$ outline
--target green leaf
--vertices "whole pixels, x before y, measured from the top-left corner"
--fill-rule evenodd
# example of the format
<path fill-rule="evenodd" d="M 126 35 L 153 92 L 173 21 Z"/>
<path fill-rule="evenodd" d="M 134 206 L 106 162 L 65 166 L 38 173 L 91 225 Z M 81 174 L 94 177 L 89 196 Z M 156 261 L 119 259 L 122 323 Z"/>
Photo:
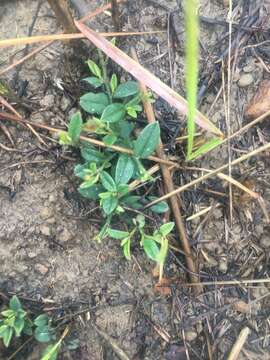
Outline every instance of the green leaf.
<path fill-rule="evenodd" d="M 110 192 L 116 192 L 117 190 L 116 184 L 115 183 L 113 179 L 106 171 L 102 171 L 100 176 L 101 182 L 105 189 L 109 191 Z"/>
<path fill-rule="evenodd" d="M 146 254 L 151 260 L 158 261 L 159 252 L 159 248 L 155 241 L 152 239 L 146 236 L 145 236 L 143 240 L 143 247 Z"/>
<path fill-rule="evenodd" d="M 150 207 L 150 210 L 156 213 L 161 214 L 167 212 L 169 209 L 169 207 L 166 201 L 162 201 Z M 158 198 L 154 196 L 150 196 L 147 198 L 151 201 L 153 201 L 157 199 Z"/>
<path fill-rule="evenodd" d="M 108 235 L 113 238 L 119 240 L 121 240 L 127 237 L 128 237 L 129 233 L 125 231 L 123 231 L 112 229 L 108 229 Z"/>
<path fill-rule="evenodd" d="M 104 160 L 105 158 L 104 154 L 96 150 L 89 146 L 85 146 L 81 148 L 81 154 L 84 160 L 88 162 L 97 162 L 97 163 Z"/>
<path fill-rule="evenodd" d="M 123 98 L 131 96 L 136 94 L 139 92 L 139 88 L 137 82 L 133 81 L 127 81 L 127 82 L 120 84 L 117 88 L 114 94 L 114 97 L 117 98 Z"/>
<path fill-rule="evenodd" d="M 20 336 L 25 324 L 25 320 L 22 318 L 23 319 L 17 318 L 16 318 L 14 322 L 14 325 L 13 326 L 17 337 L 19 337 Z"/>
<path fill-rule="evenodd" d="M 123 251 L 123 253 L 125 257 L 127 260 L 131 260 L 131 253 L 130 249 L 131 241 L 129 237 L 126 242 L 122 245 Z"/>
<path fill-rule="evenodd" d="M 155 150 L 159 142 L 160 134 L 160 128 L 158 122 L 154 122 L 146 126 L 141 132 L 134 144 L 134 152 L 135 156 L 142 158 L 145 158 L 152 154 Z"/>
<path fill-rule="evenodd" d="M 130 179 L 132 178 L 134 171 L 135 165 L 133 159 L 129 156 L 125 154 L 121 154 L 118 159 L 116 167 L 115 178 L 116 185 L 117 184 L 127 184 Z"/>
<path fill-rule="evenodd" d="M 49 342 L 51 339 L 51 333 L 49 328 L 48 325 L 44 325 L 46 326 L 40 326 L 35 329 L 34 334 L 36 340 L 43 343 L 44 342 Z"/>
<path fill-rule="evenodd" d="M 71 139 L 73 143 L 76 143 L 79 139 L 82 129 L 82 121 L 81 114 L 80 112 L 76 112 L 72 117 L 69 124 L 68 129 L 68 134 Z"/>
<path fill-rule="evenodd" d="M 167 238 L 163 238 L 162 237 L 160 250 L 157 261 L 160 264 L 164 264 L 164 262 L 165 262 L 168 250 L 168 240 Z"/>
<path fill-rule="evenodd" d="M 187 158 L 188 161 L 193 160 L 196 158 L 205 154 L 219 145 L 223 142 L 223 140 L 219 138 L 214 138 L 204 144 L 195 151 L 190 154 Z"/>
<path fill-rule="evenodd" d="M 2 338 L 4 333 L 6 332 L 9 326 L 7 325 L 1 325 L 0 328 L 0 338 Z"/>
<path fill-rule="evenodd" d="M 101 120 L 105 122 L 113 123 L 118 122 L 124 119 L 125 115 L 125 107 L 123 104 L 119 103 L 114 103 L 109 105 L 104 109 L 104 110 L 101 117 Z"/>
<path fill-rule="evenodd" d="M 82 80 L 86 82 L 95 88 L 95 89 L 99 87 L 103 84 L 103 81 L 97 77 L 89 77 L 82 79 Z"/>
<path fill-rule="evenodd" d="M 126 195 L 129 191 L 129 186 L 126 184 L 118 184 L 117 186 L 117 190 L 118 194 L 122 196 Z"/>
<path fill-rule="evenodd" d="M 14 311 L 17 311 L 21 309 L 22 307 L 21 303 L 17 296 L 15 295 L 10 299 L 9 304 L 9 308 Z"/>
<path fill-rule="evenodd" d="M 58 355 L 59 348 L 61 344 L 61 341 L 59 341 L 55 344 L 49 344 L 44 350 L 42 354 L 42 356 L 41 360 L 56 360 Z"/>
<path fill-rule="evenodd" d="M 89 188 L 81 189 L 80 187 L 78 190 L 81 195 L 86 198 L 93 200 L 97 200 L 99 197 L 99 192 L 100 194 L 103 190 L 103 187 L 101 185 L 97 184 Z"/>
<path fill-rule="evenodd" d="M 185 62 L 186 82 L 186 87 L 188 106 L 188 120 L 187 124 L 188 130 L 188 138 L 187 154 L 188 158 L 192 153 L 194 136 L 196 129 L 195 120 L 197 101 L 197 84 L 198 80 L 199 60 L 199 23 L 197 11 L 198 4 L 198 0 L 194 0 L 190 1 L 185 1 L 185 16 L 186 38 L 186 58 Z"/>
<path fill-rule="evenodd" d="M 115 91 L 117 87 L 118 83 L 117 77 L 116 74 L 113 74 L 110 81 L 110 85 L 112 94 L 114 94 Z"/>
<path fill-rule="evenodd" d="M 59 135 L 59 144 L 62 145 L 72 145 L 72 140 L 68 133 L 68 132 L 61 131 L 58 135 Z"/>
<path fill-rule="evenodd" d="M 81 184 L 79 188 L 82 189 L 86 189 L 91 187 L 99 181 L 99 174 L 95 174 L 97 175 L 91 175 L 93 176 L 89 175 L 88 177 L 89 177 L 88 179 L 86 175 L 86 177 L 85 181 Z"/>
<path fill-rule="evenodd" d="M 15 316 L 16 312 L 16 311 L 8 309 L 9 310 L 5 310 L 1 312 L 2 316 L 7 317 Z"/>
<path fill-rule="evenodd" d="M 102 79 L 102 74 L 101 70 L 95 62 L 91 60 L 88 60 L 87 63 L 89 67 L 90 70 L 93 74 L 94 75 L 101 79 Z"/>
<path fill-rule="evenodd" d="M 131 106 L 128 106 L 126 109 L 128 115 L 131 117 L 136 119 L 137 117 L 137 113 L 135 109 Z"/>
<path fill-rule="evenodd" d="M 31 336 L 33 333 L 32 329 L 33 325 L 32 321 L 28 318 L 27 319 L 26 317 L 24 326 L 23 331 L 23 333 L 27 335 Z"/>
<path fill-rule="evenodd" d="M 80 100 L 80 106 L 87 112 L 91 114 L 97 114 L 101 115 L 104 110 L 109 104 L 109 100 L 108 96 L 104 93 L 97 93 L 97 94 L 89 92 L 81 97 Z"/>
<path fill-rule="evenodd" d="M 173 229 L 175 225 L 174 222 L 169 222 L 164 224 L 159 228 L 159 232 L 164 236 L 167 236 Z"/>
<path fill-rule="evenodd" d="M 116 208 L 118 204 L 118 201 L 116 197 L 113 197 L 111 196 L 105 199 L 102 199 L 102 207 L 105 213 L 105 214 L 110 215 Z"/>
<path fill-rule="evenodd" d="M 37 317 L 36 317 L 34 321 L 34 325 L 36 325 L 38 327 L 42 327 L 48 324 L 49 320 L 49 318 L 47 314 L 42 314 Z"/>
<path fill-rule="evenodd" d="M 117 136 L 114 134 L 109 134 L 107 135 L 102 139 L 105 144 L 108 145 L 113 145 L 117 140 Z"/>
<path fill-rule="evenodd" d="M 123 120 L 116 124 L 119 125 L 120 131 L 120 136 L 124 139 L 130 138 L 129 137 L 132 132 L 134 128 L 134 124 Z"/>
<path fill-rule="evenodd" d="M 8 347 L 12 338 L 13 333 L 13 329 L 11 327 L 7 326 L 7 327 L 3 333 L 2 332 L 1 336 L 3 339 L 3 344 L 4 342 L 5 347 Z"/>
<path fill-rule="evenodd" d="M 142 208 L 142 204 L 139 202 L 141 198 L 141 196 L 134 195 L 130 195 L 130 196 L 125 197 L 122 199 L 121 199 L 123 203 L 127 206 L 137 210 L 141 208 Z"/>

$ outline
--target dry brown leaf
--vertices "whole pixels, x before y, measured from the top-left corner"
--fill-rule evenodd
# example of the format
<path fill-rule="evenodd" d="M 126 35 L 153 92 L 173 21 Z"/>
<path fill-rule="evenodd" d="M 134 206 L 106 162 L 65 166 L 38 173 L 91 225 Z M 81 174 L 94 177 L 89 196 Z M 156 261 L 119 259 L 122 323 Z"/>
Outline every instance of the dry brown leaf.
<path fill-rule="evenodd" d="M 259 117 L 265 113 L 270 110 L 270 80 L 264 80 L 259 84 L 259 88 L 250 101 L 246 109 L 245 114 L 247 118 L 254 119 L 258 117 Z"/>

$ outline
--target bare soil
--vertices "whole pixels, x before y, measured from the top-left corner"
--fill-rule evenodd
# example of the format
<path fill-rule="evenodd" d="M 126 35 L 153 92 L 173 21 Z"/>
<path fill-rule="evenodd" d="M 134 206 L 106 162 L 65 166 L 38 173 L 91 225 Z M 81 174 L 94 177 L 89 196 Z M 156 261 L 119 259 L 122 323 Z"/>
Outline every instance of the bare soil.
<path fill-rule="evenodd" d="M 152 274 L 154 264 L 147 260 L 139 248 L 134 248 L 132 261 L 126 262 L 116 241 L 107 240 L 100 245 L 93 240 L 98 231 L 102 219 L 96 205 L 81 198 L 76 191 L 77 181 L 73 174 L 74 163 L 79 160 L 79 155 L 72 150 L 64 151 L 46 132 L 40 132 L 43 143 L 28 129 L 5 120 L 4 125 L 14 140 L 14 145 L 4 131 L 0 132 L 0 179 L 0 300 L 5 304 L 5 297 L 16 293 L 30 312 L 48 311 L 56 320 L 62 318 L 71 326 L 70 339 L 79 339 L 79 347 L 74 351 L 64 348 L 59 359 L 118 359 L 117 350 L 113 349 L 113 341 L 132 359 L 164 360 L 185 359 L 226 359 L 242 328 L 249 326 L 250 335 L 238 359 L 270 359 L 269 330 L 269 285 L 206 286 L 203 294 L 196 297 L 189 287 L 181 286 L 188 281 L 184 257 L 178 253 L 169 253 L 165 275 L 171 280 L 172 294 L 164 297 L 155 291 L 155 279 Z M 193 187 L 182 195 L 184 218 L 212 205 L 212 210 L 207 214 L 186 223 L 189 238 L 197 257 L 202 281 L 269 278 L 269 254 L 270 242 L 269 227 L 258 204 L 246 199 L 241 192 L 234 189 L 233 223 L 229 224 L 228 185 L 214 178 L 194 189 Z M 3 76 L 13 90 L 28 101 L 28 108 L 17 104 L 16 109 L 31 121 L 56 126 L 64 126 L 77 107 L 77 101 L 82 90 L 79 80 L 86 73 L 85 60 L 95 55 L 93 48 L 86 41 L 74 50 L 72 45 L 57 42 Z M 128 53 L 131 45 L 135 46 L 142 64 L 184 96 L 184 45 L 183 16 L 175 1 L 147 1 L 137 0 L 121 6 L 121 20 L 124 31 L 163 30 L 164 32 L 145 37 L 131 37 L 119 40 L 118 45 Z M 1 39 L 41 34 L 59 33 L 61 29 L 47 3 L 30 0 L 2 1 L 0 5 L 0 29 Z M 253 52 L 239 48 L 237 59 L 233 73 L 231 104 L 232 132 L 245 125 L 244 109 L 262 79 L 269 78 L 264 65 L 269 65 L 269 58 L 261 52 Z M 227 1 L 200 0 L 200 16 L 222 21 L 222 25 L 201 21 L 201 58 L 200 87 L 216 71 L 215 62 L 227 48 L 228 43 L 226 19 L 228 12 Z M 269 153 L 249 160 L 233 170 L 233 177 L 247 184 L 261 194 L 269 211 L 270 197 Z M 163 137 L 168 153 L 183 161 L 182 143 L 175 145 L 174 138 L 183 134 L 184 124 L 176 112 L 158 98 L 154 107 L 163 131 Z M 214 80 L 204 93 L 199 108 L 226 133 L 224 100 L 222 94 L 209 111 L 222 84 L 220 68 Z M 270 140 L 269 119 L 258 127 L 232 142 L 232 158 L 237 157 Z M 227 146 L 224 145 L 193 164 L 198 167 L 215 168 L 228 162 Z M 0 71 L 24 54 L 24 47 L 11 47 L 0 51 Z M 14 358 L 39 360 L 42 348 L 30 343 Z M 113 30 L 111 18 L 106 12 L 92 21 L 90 26 L 101 31 Z M 197 177 L 201 173 L 188 171 L 174 174 L 175 185 L 180 185 Z M 265 29 L 269 27 L 269 5 L 262 0 L 260 15 Z M 7 359 L 24 341 L 16 340 L 8 351 L 0 347 L 0 359 Z M 103 1 L 77 1 L 79 10 L 86 7 L 89 11 L 99 7 Z M 247 39 L 245 45 L 265 40 L 260 30 Z M 168 14 L 176 9 L 180 15 L 169 19 L 172 24 L 168 28 Z M 252 81 L 247 85 L 241 83 L 244 74 L 250 74 Z M 96 331 L 95 326 L 111 337 L 110 342 Z M 263 49 L 265 54 L 270 54 L 267 43 Z M 121 70 L 111 63 L 114 69 L 121 75 Z M 236 20 L 242 21 L 236 10 Z M 168 44 L 168 32 L 172 40 Z"/>

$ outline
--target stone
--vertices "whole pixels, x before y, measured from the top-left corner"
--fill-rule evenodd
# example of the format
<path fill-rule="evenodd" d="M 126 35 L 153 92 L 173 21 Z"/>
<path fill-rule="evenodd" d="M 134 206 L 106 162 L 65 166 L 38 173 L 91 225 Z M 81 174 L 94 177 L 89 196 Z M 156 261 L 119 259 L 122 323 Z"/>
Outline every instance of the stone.
<path fill-rule="evenodd" d="M 260 239 L 260 245 L 264 248 L 269 248 L 270 246 L 270 234 L 267 234 L 267 233 L 263 235 L 262 236 Z"/>
<path fill-rule="evenodd" d="M 241 75 L 239 80 L 238 82 L 238 86 L 242 88 L 247 87 L 252 84 L 254 80 L 252 75 L 249 73 L 245 73 Z"/>
<path fill-rule="evenodd" d="M 226 259 L 221 259 L 219 263 L 219 266 L 218 267 L 220 272 L 225 273 L 227 272 L 228 268 L 228 264 Z"/>
<path fill-rule="evenodd" d="M 68 97 L 64 96 L 61 98 L 60 107 L 63 112 L 67 110 L 71 103 L 70 99 Z"/>
<path fill-rule="evenodd" d="M 35 265 L 35 270 L 41 274 L 41 275 L 45 275 L 47 274 L 49 270 L 45 265 L 39 263 Z"/>
<path fill-rule="evenodd" d="M 72 235 L 65 227 L 62 232 L 61 232 L 59 236 L 59 240 L 63 242 L 66 242 L 72 239 Z"/>
<path fill-rule="evenodd" d="M 46 207 L 44 207 L 41 212 L 40 214 L 41 218 L 41 219 L 45 220 L 49 218 L 51 216 L 51 212 L 50 208 Z"/>
<path fill-rule="evenodd" d="M 47 108 L 53 107 L 55 103 L 55 99 L 54 95 L 48 94 L 50 95 L 45 95 L 40 101 L 40 106 Z"/>
<path fill-rule="evenodd" d="M 185 340 L 189 342 L 193 341 L 197 338 L 198 334 L 195 330 L 191 329 L 186 331 L 185 332 Z"/>
<path fill-rule="evenodd" d="M 28 252 L 28 257 L 31 258 L 35 258 L 37 256 L 36 252 L 32 251 Z"/>
<path fill-rule="evenodd" d="M 51 203 L 56 201 L 56 196 L 54 194 L 50 194 L 49 197 L 49 202 Z"/>
<path fill-rule="evenodd" d="M 40 231 L 43 235 L 48 236 L 52 235 L 51 234 L 51 231 L 49 226 L 45 224 L 44 224 L 40 226 Z"/>

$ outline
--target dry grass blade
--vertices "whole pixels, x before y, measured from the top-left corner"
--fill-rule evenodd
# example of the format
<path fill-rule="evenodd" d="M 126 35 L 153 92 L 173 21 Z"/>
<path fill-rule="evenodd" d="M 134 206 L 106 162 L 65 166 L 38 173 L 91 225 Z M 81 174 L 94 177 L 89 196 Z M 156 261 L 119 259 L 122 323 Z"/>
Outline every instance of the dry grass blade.
<path fill-rule="evenodd" d="M 152 202 L 148 204 L 145 208 L 146 208 L 150 207 L 159 202 L 167 199 L 174 195 L 182 192 L 193 186 L 198 184 L 214 175 L 216 175 L 224 170 L 228 168 L 229 164 L 225 164 L 217 169 L 210 171 L 206 174 L 182 186 Z M 270 149 L 270 143 L 268 143 L 264 145 L 232 161 L 231 164 L 233 166 L 238 164 L 262 152 L 266 151 Z"/>
<path fill-rule="evenodd" d="M 78 21 L 74 21 L 78 28 L 91 42 L 105 53 L 109 57 L 131 74 L 139 81 L 143 82 L 148 87 L 169 103 L 172 106 L 179 110 L 182 114 L 187 115 L 188 107 L 186 100 L 155 76 L 127 55 L 104 38 L 101 34 L 97 33 L 85 25 Z M 195 120 L 199 126 L 208 131 L 219 136 L 223 136 L 222 132 L 215 126 L 201 113 L 197 110 Z"/>
<path fill-rule="evenodd" d="M 69 34 L 62 34 L 44 35 L 28 37 L 15 38 L 11 39 L 0 40 L 0 48 L 4 48 L 12 46 L 17 46 L 26 45 L 43 42 L 61 40 L 59 41 L 73 40 L 85 38 L 87 37 L 81 33 L 71 33 Z M 99 34 L 105 37 L 133 36 L 144 35 L 158 33 L 162 33 L 165 31 L 146 31 L 142 32 L 119 32 L 101 33 Z"/>
<path fill-rule="evenodd" d="M 239 335 L 228 357 L 228 360 L 237 360 L 239 357 L 239 355 L 250 333 L 250 329 L 248 327 L 244 327 L 246 328 L 243 328 L 239 334 Z"/>

